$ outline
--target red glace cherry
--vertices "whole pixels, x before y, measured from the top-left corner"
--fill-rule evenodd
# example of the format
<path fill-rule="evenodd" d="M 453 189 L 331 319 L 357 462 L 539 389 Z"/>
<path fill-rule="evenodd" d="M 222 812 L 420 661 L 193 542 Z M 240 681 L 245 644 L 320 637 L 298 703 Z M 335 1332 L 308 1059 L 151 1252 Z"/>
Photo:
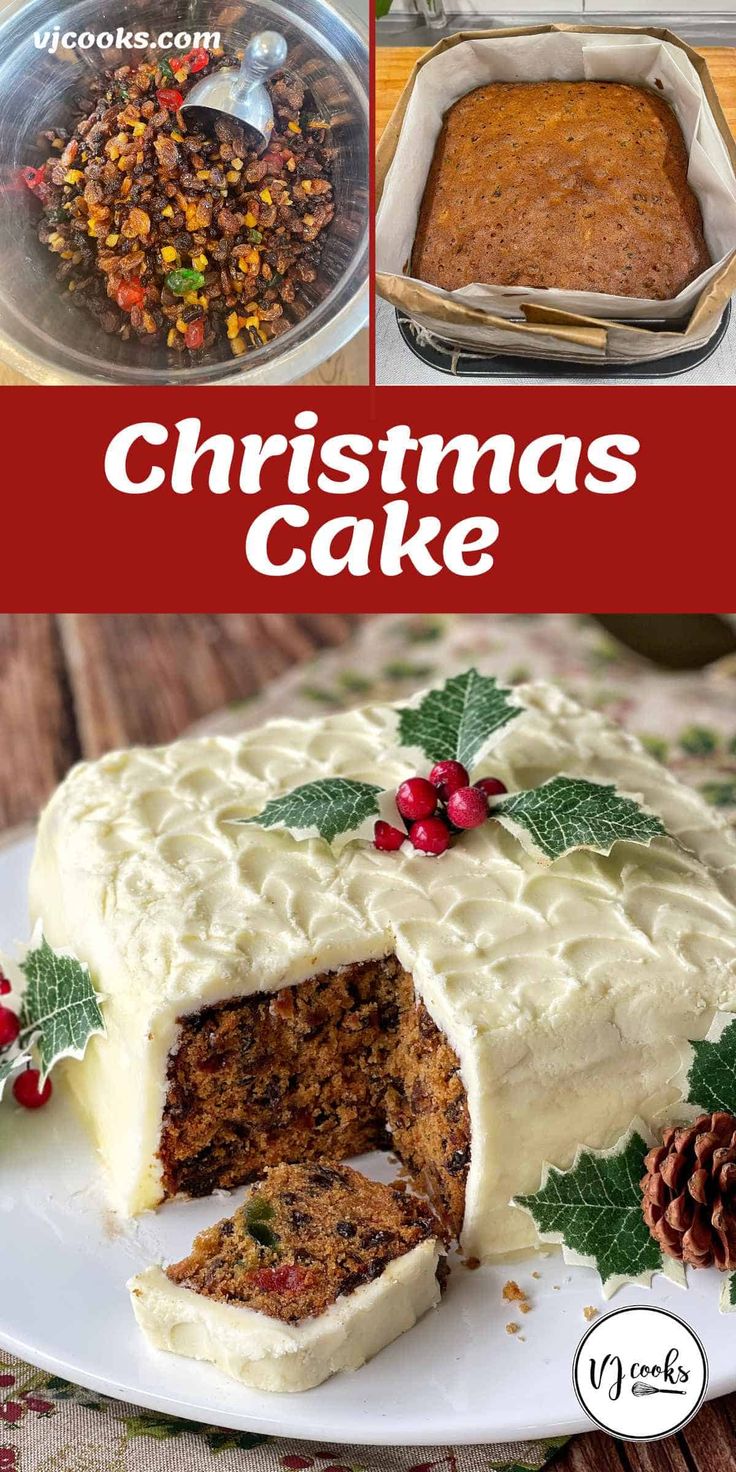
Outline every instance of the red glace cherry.
<path fill-rule="evenodd" d="M 0 1048 L 8 1046 L 15 1042 L 18 1036 L 20 1028 L 18 1017 L 11 1009 L 4 1006 L 0 1006 Z"/>
<path fill-rule="evenodd" d="M 441 817 L 429 817 L 413 823 L 409 831 L 409 839 L 416 850 L 429 854 L 440 855 L 448 848 L 451 836 L 446 824 Z"/>
<path fill-rule="evenodd" d="M 1 970 L 0 972 L 0 996 L 9 994 L 12 990 L 11 983 Z"/>
<path fill-rule="evenodd" d="M 202 348 L 205 334 L 205 324 L 203 318 L 198 318 L 187 325 L 186 332 L 184 338 L 185 346 L 191 350 L 197 350 Z"/>
<path fill-rule="evenodd" d="M 399 813 L 407 820 L 412 821 L 430 818 L 436 811 L 438 800 L 437 791 L 427 779 L 416 776 L 408 779 L 399 786 L 396 795 L 396 802 Z"/>
<path fill-rule="evenodd" d="M 140 281 L 136 277 L 130 281 L 121 283 L 116 294 L 116 302 L 122 311 L 131 311 L 134 306 L 141 305 L 145 299 L 145 290 Z"/>
<path fill-rule="evenodd" d="M 15 1099 L 18 1104 L 27 1109 L 36 1109 L 44 1106 L 50 1098 L 52 1093 L 52 1083 L 48 1077 L 40 1089 L 40 1074 L 37 1069 L 29 1068 L 17 1076 L 14 1081 L 12 1091 Z"/>
<path fill-rule="evenodd" d="M 210 59 L 208 51 L 203 48 L 196 48 L 179 58 L 178 67 L 188 66 L 190 73 L 195 74 L 202 70 L 207 66 Z M 177 67 L 177 62 L 171 62 L 175 71 Z"/>
<path fill-rule="evenodd" d="M 507 791 L 507 787 L 500 779 L 493 777 L 486 777 L 478 780 L 473 786 L 485 794 L 487 798 L 505 794 Z"/>
<path fill-rule="evenodd" d="M 49 186 L 45 174 L 45 164 L 37 169 L 29 166 L 20 170 L 20 178 L 41 204 L 45 204 L 49 196 Z"/>
<path fill-rule="evenodd" d="M 160 106 L 173 112 L 178 111 L 181 107 L 184 100 L 183 96 L 179 90 L 175 88 L 162 88 L 157 91 L 156 96 Z"/>
<path fill-rule="evenodd" d="M 275 1267 L 265 1266 L 248 1275 L 251 1281 L 264 1291 L 285 1294 L 295 1293 L 300 1291 L 305 1285 L 308 1279 L 307 1271 L 297 1264 L 281 1264 Z"/>
<path fill-rule="evenodd" d="M 406 840 L 407 834 L 384 820 L 377 820 L 374 826 L 374 844 L 377 849 L 388 852 L 398 850 Z"/>
<path fill-rule="evenodd" d="M 488 800 L 484 792 L 477 787 L 466 786 L 457 790 L 450 798 L 447 805 L 447 814 L 451 822 L 457 827 L 463 829 L 470 829 L 478 826 L 485 822 L 489 813 Z"/>
<path fill-rule="evenodd" d="M 442 801 L 446 802 L 455 791 L 469 784 L 469 776 L 467 770 L 460 762 L 453 760 L 444 760 L 435 764 L 430 772 L 429 781 L 437 790 Z"/>

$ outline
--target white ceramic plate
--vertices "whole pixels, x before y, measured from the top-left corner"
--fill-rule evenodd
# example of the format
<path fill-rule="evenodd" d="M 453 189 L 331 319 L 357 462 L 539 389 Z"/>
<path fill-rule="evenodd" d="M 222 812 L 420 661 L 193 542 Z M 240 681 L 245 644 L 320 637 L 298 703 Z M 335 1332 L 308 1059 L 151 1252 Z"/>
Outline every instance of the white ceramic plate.
<path fill-rule="evenodd" d="M 604 1308 L 597 1276 L 591 1270 L 566 1268 L 558 1255 L 469 1271 L 455 1264 L 444 1303 L 357 1373 L 339 1375 L 313 1391 L 270 1396 L 241 1387 L 210 1367 L 149 1349 L 135 1325 L 125 1285 L 132 1272 L 152 1261 L 182 1257 L 195 1233 L 231 1210 L 232 1198 L 171 1204 L 132 1223 L 118 1220 L 104 1204 L 94 1155 L 69 1103 L 58 1087 L 49 1107 L 37 1113 L 22 1111 L 8 1096 L 0 1108 L 0 1260 L 3 1265 L 0 1305 L 0 1344 L 15 1354 L 84 1386 L 170 1415 L 261 1433 L 352 1444 L 435 1445 L 552 1437 L 587 1428 L 571 1387 L 571 1363 L 586 1326 L 584 1307 Z M 686 1318 L 700 1335 L 710 1360 L 710 1396 L 736 1389 L 733 1318 L 718 1314 L 718 1273 L 700 1272 L 687 1293 L 660 1276 L 652 1290 L 626 1289 L 613 1302 L 652 1301 Z M 30 840 L 0 851 L 0 943 L 6 950 L 28 934 L 25 899 Z M 533 1309 L 523 1317 L 501 1298 L 503 1286 L 512 1276 L 529 1294 Z M 388 1179 L 386 1161 L 373 1155 L 360 1164 Z M 512 1320 L 521 1325 L 515 1336 L 505 1330 Z"/>

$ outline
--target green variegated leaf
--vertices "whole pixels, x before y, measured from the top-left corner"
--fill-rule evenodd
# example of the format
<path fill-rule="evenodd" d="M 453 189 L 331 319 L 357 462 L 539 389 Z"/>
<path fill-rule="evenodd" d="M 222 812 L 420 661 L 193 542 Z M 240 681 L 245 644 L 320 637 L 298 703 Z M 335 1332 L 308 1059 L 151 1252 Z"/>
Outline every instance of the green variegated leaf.
<path fill-rule="evenodd" d="M 562 1243 L 566 1260 L 595 1267 L 601 1276 L 604 1292 L 611 1292 L 623 1282 L 641 1279 L 662 1267 L 661 1252 L 643 1220 L 641 1183 L 648 1146 L 637 1130 L 633 1130 L 609 1151 L 580 1150 L 570 1171 L 563 1171 L 548 1166 L 539 1192 L 516 1198 L 514 1203 L 530 1213 L 543 1242 Z"/>
<path fill-rule="evenodd" d="M 732 1313 L 736 1312 L 736 1273 L 732 1273 L 727 1276 L 722 1285 L 719 1301 L 719 1308 L 721 1313 Z"/>
<path fill-rule="evenodd" d="M 56 1062 L 63 1057 L 81 1058 L 91 1035 L 105 1033 L 105 1027 L 98 999 L 87 966 L 68 953 L 55 951 L 42 936 L 32 941 L 20 966 L 26 980 L 21 1003 L 20 1021 L 21 1025 L 20 1042 L 25 1047 L 34 1047 L 38 1054 L 41 1075 L 44 1080 Z"/>
<path fill-rule="evenodd" d="M 379 814 L 382 789 L 369 783 L 346 778 L 335 777 L 322 779 L 305 784 L 278 798 L 270 800 L 258 815 L 241 821 L 267 828 L 283 828 L 298 837 L 316 833 L 330 843 L 338 836 L 357 836 L 366 820 Z"/>
<path fill-rule="evenodd" d="M 613 785 L 592 782 L 585 779 L 558 776 L 536 788 L 506 796 L 493 803 L 492 816 L 500 820 L 529 848 L 544 860 L 554 860 L 575 849 L 587 847 L 607 855 L 618 840 L 648 844 L 655 836 L 665 836 L 665 829 L 658 818 L 648 813 L 633 800 L 618 793 Z"/>
<path fill-rule="evenodd" d="M 399 720 L 399 736 L 402 745 L 420 749 L 431 762 L 449 759 L 457 760 L 470 769 L 481 750 L 489 743 L 492 736 L 520 714 L 520 707 L 514 704 L 511 690 L 498 684 L 495 677 L 482 676 L 473 668 L 460 675 L 449 678 L 441 687 L 428 691 L 419 704 L 402 709 Z"/>
<path fill-rule="evenodd" d="M 736 1115 L 736 1019 L 729 1019 L 720 1014 L 715 1020 L 706 1040 L 692 1042 L 693 1057 L 688 1076 L 686 1090 L 686 1102 L 705 1112 L 725 1112 Z"/>

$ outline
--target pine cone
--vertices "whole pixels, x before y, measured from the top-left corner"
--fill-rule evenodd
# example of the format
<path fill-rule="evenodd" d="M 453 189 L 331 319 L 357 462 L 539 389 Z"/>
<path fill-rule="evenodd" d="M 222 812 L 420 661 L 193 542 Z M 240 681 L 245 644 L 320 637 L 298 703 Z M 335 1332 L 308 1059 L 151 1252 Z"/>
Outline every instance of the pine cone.
<path fill-rule="evenodd" d="M 690 1125 L 665 1130 L 662 1145 L 651 1150 L 645 1160 L 647 1174 L 641 1180 L 644 1219 L 652 1235 L 666 1254 L 696 1268 L 716 1265 L 720 1270 L 736 1270 L 736 1118 L 727 1112 L 702 1115 Z"/>

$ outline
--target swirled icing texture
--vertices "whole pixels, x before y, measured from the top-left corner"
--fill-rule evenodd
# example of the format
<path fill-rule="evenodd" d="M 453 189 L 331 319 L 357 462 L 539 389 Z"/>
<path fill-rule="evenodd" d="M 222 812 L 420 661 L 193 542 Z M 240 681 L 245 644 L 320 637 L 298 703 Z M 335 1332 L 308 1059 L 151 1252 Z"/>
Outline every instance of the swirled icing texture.
<path fill-rule="evenodd" d="M 535 683 L 517 688 L 523 710 L 478 765 L 476 775 L 493 772 L 516 790 L 564 773 L 612 782 L 659 814 L 670 836 L 643 846 L 618 842 L 608 858 L 582 850 L 543 868 L 497 823 L 475 829 L 438 860 L 409 851 L 381 854 L 368 844 L 349 845 L 336 855 L 319 839 L 298 842 L 285 832 L 235 825 L 229 820 L 257 813 L 267 799 L 317 777 L 348 775 L 391 788 L 417 767 L 416 755 L 398 749 L 396 707 L 370 707 L 313 722 L 278 721 L 238 738 L 184 740 L 167 747 L 116 752 L 72 770 L 42 815 L 31 881 L 31 905 L 52 944 L 69 946 L 88 964 L 105 1001 L 108 1038 L 93 1040 L 83 1063 L 71 1065 L 68 1074 L 94 1128 L 117 1205 L 132 1214 L 162 1199 L 157 1147 L 164 1101 L 167 1056 L 177 1039 L 177 1018 L 207 1003 L 288 985 L 323 970 L 395 952 L 458 1054 L 469 1103 L 472 1131 L 463 1248 L 481 1259 L 525 1247 L 535 1240 L 531 1219 L 508 1204 L 513 1194 L 537 1189 L 544 1160 L 567 1167 L 578 1145 L 609 1146 L 637 1114 L 650 1122 L 677 1097 L 672 1081 L 684 1061 L 686 1040 L 704 1036 L 716 1009 L 736 1009 L 736 844 L 719 817 L 601 714 L 582 709 L 553 687 Z"/>

